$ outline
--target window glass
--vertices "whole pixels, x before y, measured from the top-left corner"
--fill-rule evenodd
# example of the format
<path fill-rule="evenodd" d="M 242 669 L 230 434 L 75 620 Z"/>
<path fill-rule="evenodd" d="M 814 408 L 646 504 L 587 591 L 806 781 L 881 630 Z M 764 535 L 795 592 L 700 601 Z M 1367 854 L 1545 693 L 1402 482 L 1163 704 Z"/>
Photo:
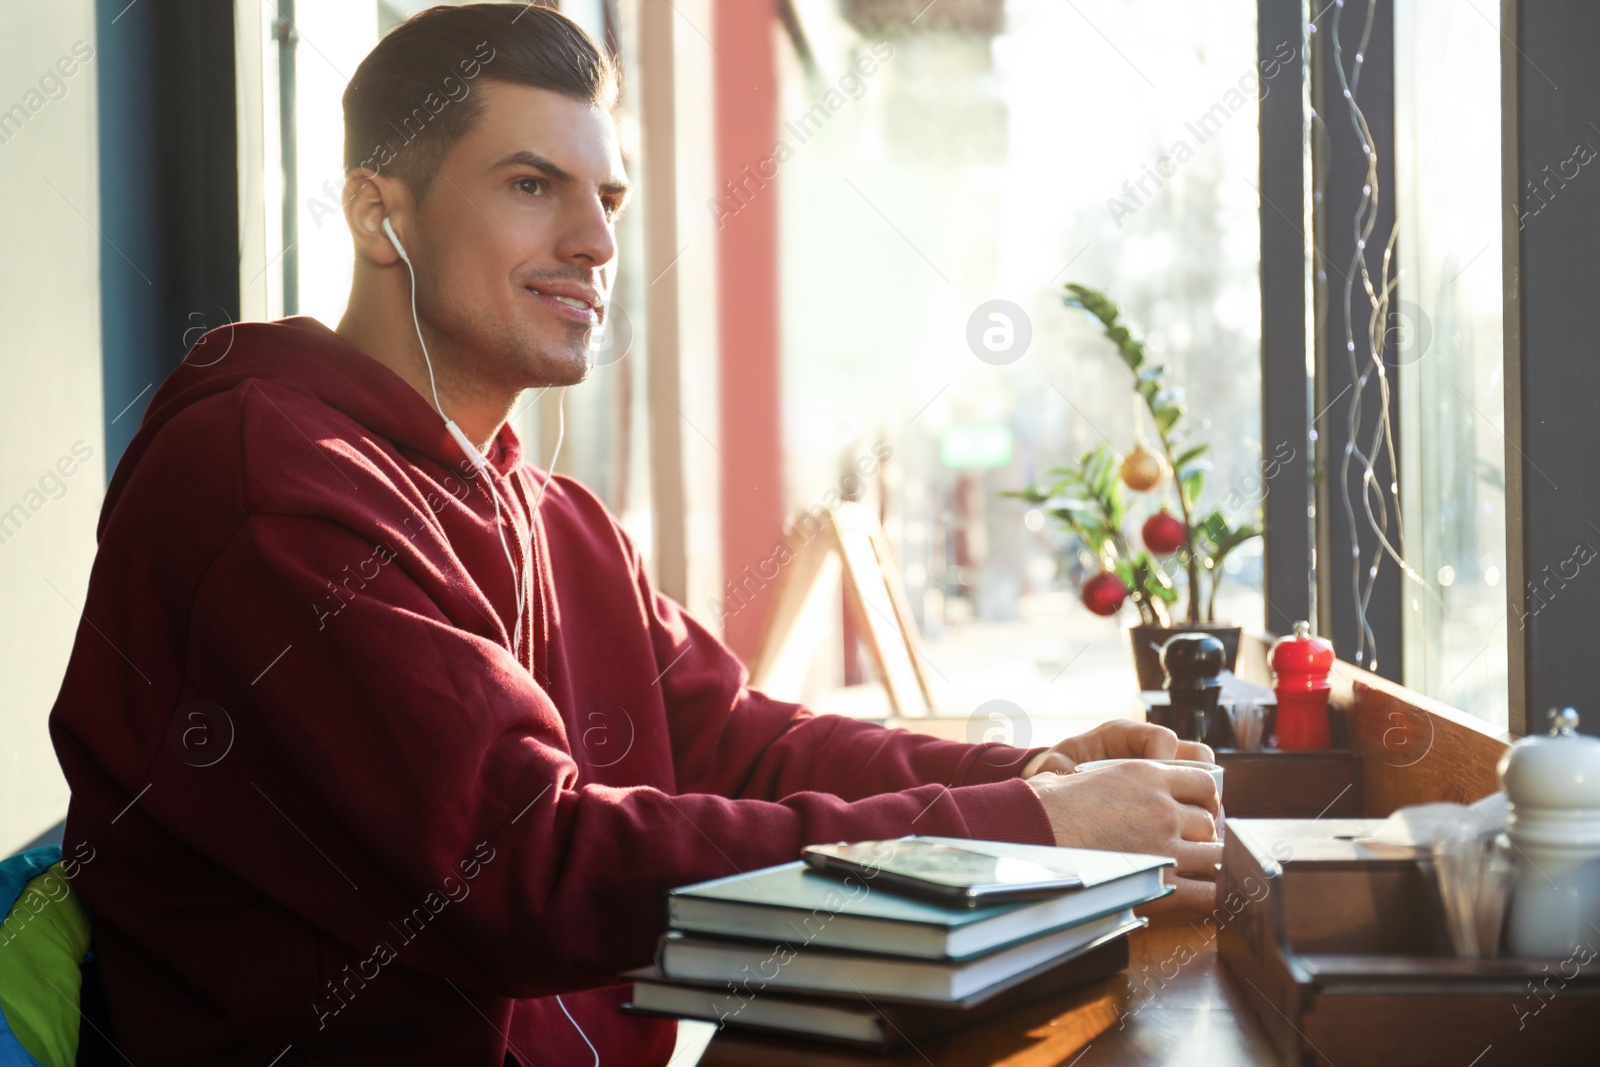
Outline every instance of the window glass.
<path fill-rule="evenodd" d="M 1406 684 L 1503 727 L 1508 720 L 1507 630 L 1522 624 L 1507 614 L 1501 227 L 1500 49 L 1499 6 L 1432 0 L 1401 0 L 1396 6 L 1396 205 L 1399 218 L 1399 298 L 1392 309 L 1400 387 L 1403 502 L 1407 532 L 1406 559 L 1426 584 L 1409 581 L 1404 586 Z"/>
<path fill-rule="evenodd" d="M 1163 0 L 1013 0 L 935 5 L 839 0 L 832 21 L 807 24 L 819 69 L 809 75 L 794 63 L 780 114 L 783 284 L 784 434 L 791 510 L 813 506 L 878 439 L 893 447 L 893 460 L 863 490 L 882 510 L 918 623 L 929 640 L 924 665 L 944 707 L 962 715 L 992 697 L 1101 715 L 1138 706 L 1127 637 L 1113 621 L 1090 614 L 1078 598 L 1093 565 L 1053 520 L 1003 496 L 1106 442 L 1120 454 L 1155 435 L 1135 399 L 1130 372 L 1084 311 L 1062 306 L 1063 284 L 1078 281 L 1108 293 L 1183 394 L 1191 435 L 1214 448 L 1205 508 L 1233 503 L 1232 522 L 1257 522 L 1261 493 L 1257 93 L 1301 91 L 1258 70 L 1254 0 L 1175 5 Z M 1263 622 L 1259 539 L 1230 558 L 1217 616 L 1254 628 Z M 1173 499 L 1169 484 L 1131 498 L 1126 531 L 1137 546 L 1142 519 Z"/>

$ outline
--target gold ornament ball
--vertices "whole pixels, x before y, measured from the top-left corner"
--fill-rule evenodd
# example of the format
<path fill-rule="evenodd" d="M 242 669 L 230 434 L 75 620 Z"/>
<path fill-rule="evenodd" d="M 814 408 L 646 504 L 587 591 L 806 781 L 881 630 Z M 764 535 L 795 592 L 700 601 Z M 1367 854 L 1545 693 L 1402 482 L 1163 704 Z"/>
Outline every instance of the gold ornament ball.
<path fill-rule="evenodd" d="M 1159 457 L 1141 445 L 1136 447 L 1127 454 L 1120 468 L 1120 475 L 1125 485 L 1132 490 L 1143 492 L 1154 488 L 1161 480 L 1163 468 Z"/>

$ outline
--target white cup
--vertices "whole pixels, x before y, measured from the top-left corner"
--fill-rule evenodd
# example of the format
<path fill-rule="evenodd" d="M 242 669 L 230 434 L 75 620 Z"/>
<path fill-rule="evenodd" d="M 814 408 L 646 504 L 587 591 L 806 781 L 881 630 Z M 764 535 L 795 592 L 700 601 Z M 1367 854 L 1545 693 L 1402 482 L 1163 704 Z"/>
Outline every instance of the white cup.
<path fill-rule="evenodd" d="M 1214 763 L 1206 763 L 1202 760 L 1136 760 L 1136 758 L 1126 758 L 1126 760 L 1091 760 L 1086 763 L 1078 763 L 1077 771 L 1090 771 L 1119 763 L 1163 763 L 1167 766 L 1189 766 L 1200 769 L 1211 776 L 1211 781 L 1216 782 L 1216 800 L 1220 806 L 1222 802 L 1222 768 Z"/>

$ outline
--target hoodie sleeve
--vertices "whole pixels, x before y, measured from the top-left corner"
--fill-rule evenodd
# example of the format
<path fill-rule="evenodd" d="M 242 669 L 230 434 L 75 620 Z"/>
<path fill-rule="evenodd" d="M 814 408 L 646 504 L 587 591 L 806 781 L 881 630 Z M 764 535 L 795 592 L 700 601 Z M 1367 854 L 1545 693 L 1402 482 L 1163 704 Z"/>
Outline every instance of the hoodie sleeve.
<path fill-rule="evenodd" d="M 851 801 L 932 783 L 950 787 L 1016 780 L 1027 762 L 1044 748 L 1018 748 L 998 743 L 964 744 L 834 715 L 818 715 L 798 704 L 779 701 L 748 687 L 748 669 L 722 642 L 674 600 L 656 591 L 630 542 L 639 596 L 650 607 L 649 624 L 672 724 L 674 756 L 680 786 L 686 790 L 771 800 L 806 791 L 823 791 Z M 970 836 L 1053 844 L 1046 813 L 1031 790 L 977 816 L 982 832 Z"/>
<path fill-rule="evenodd" d="M 1043 749 L 1024 749 L 996 743 L 970 744 L 950 741 L 836 715 L 818 715 L 798 704 L 779 701 L 748 687 L 748 671 L 732 652 L 675 601 L 649 588 L 648 578 L 640 574 L 641 589 L 653 606 L 650 622 L 673 726 L 676 766 L 684 789 L 772 800 L 811 789 L 852 800 L 933 783 L 951 787 L 1015 780 L 1029 759 Z M 984 827 L 1000 839 L 1024 838 L 1049 844 L 1054 839 L 1031 832 L 1046 817 L 1031 789 L 1016 810 L 990 812 L 1004 824 Z"/>
<path fill-rule="evenodd" d="M 1020 780 L 966 786 L 975 755 L 963 746 L 920 748 L 889 732 L 825 723 L 749 692 L 726 688 L 720 721 L 698 679 L 719 646 L 699 630 L 689 636 L 677 697 L 704 723 L 688 746 L 690 763 L 704 762 L 704 745 L 734 747 L 743 755 L 743 798 L 582 783 L 557 707 L 503 646 L 453 625 L 417 579 L 430 562 L 408 545 L 376 546 L 346 527 L 317 517 L 250 516 L 207 568 L 190 615 L 186 695 L 229 710 L 232 759 L 190 762 L 163 748 L 141 804 L 165 829 L 355 952 L 394 945 L 403 964 L 484 992 L 519 998 L 614 983 L 617 971 L 647 962 L 664 924 L 664 895 L 671 887 L 790 860 L 805 843 L 923 833 L 969 837 L 1024 827 L 1013 839 L 1038 841 L 1049 825 L 1029 787 Z M 931 784 L 852 799 L 803 784 L 805 768 L 843 789 L 847 775 L 825 773 L 830 761 L 857 756 L 879 759 L 898 782 L 927 770 Z M 308 609 L 326 601 L 329 580 L 352 566 L 365 582 L 335 615 Z M 421 906 L 433 911 L 435 935 L 401 943 L 398 934 Z M 654 625 L 684 638 L 688 625 L 658 604 Z"/>

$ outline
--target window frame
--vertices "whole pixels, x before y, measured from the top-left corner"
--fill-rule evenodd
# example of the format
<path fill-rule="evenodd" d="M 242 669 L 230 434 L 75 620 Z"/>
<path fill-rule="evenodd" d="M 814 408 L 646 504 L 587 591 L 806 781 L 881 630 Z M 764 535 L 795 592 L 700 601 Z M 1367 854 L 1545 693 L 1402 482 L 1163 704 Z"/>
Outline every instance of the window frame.
<path fill-rule="evenodd" d="M 1536 225 L 1523 225 L 1518 207 L 1530 196 L 1525 184 L 1537 176 L 1549 191 L 1547 171 L 1574 155 L 1574 135 L 1600 146 L 1600 132 L 1582 102 L 1600 97 L 1600 72 L 1592 58 L 1600 38 L 1600 7 L 1502 1 L 1503 233 L 1508 634 L 1511 730 L 1517 733 L 1544 731 L 1546 710 L 1575 704 L 1584 715 L 1582 731 L 1600 735 L 1600 709 L 1585 708 L 1586 670 L 1592 661 L 1591 614 L 1579 574 L 1574 593 L 1548 583 L 1574 556 L 1573 535 L 1600 549 L 1600 483 L 1590 458 L 1600 451 L 1600 423 L 1587 408 L 1588 398 L 1600 393 L 1600 361 L 1581 356 L 1600 332 L 1600 301 L 1581 291 L 1588 273 L 1577 269 L 1600 243 L 1600 190 L 1579 177 L 1555 188 Z M 1526 596 L 1535 580 L 1549 597 L 1543 601 Z"/>

